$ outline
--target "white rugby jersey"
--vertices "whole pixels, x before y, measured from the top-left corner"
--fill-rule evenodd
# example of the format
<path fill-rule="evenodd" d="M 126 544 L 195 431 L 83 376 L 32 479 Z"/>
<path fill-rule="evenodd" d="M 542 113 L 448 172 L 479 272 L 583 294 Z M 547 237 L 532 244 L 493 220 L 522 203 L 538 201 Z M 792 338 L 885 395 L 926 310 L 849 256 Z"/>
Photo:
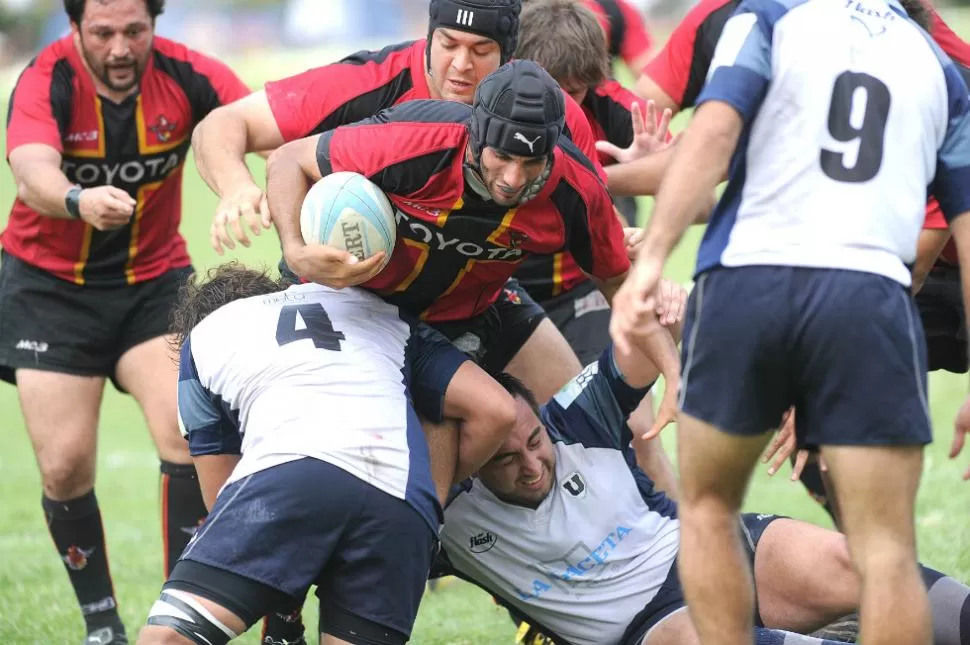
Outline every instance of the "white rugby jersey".
<path fill-rule="evenodd" d="M 697 274 L 717 266 L 781 265 L 858 270 L 886 276 L 908 286 L 911 274 L 905 265 L 914 261 L 929 188 L 949 219 L 970 209 L 970 134 L 967 87 L 954 65 L 923 30 L 910 21 L 895 0 L 744 0 L 725 26 L 715 52 L 706 85 L 696 104 L 712 100 L 728 102 L 744 117 L 745 126 L 730 168 L 730 182 L 713 214 L 699 250 Z"/>
<path fill-rule="evenodd" d="M 432 420 L 441 420 L 445 390 L 458 367 L 467 359 L 443 337 L 413 319 L 405 320 L 398 308 L 361 289 L 334 290 L 318 284 L 300 284 L 281 292 L 235 301 L 215 311 L 195 327 L 181 349 L 178 397 L 179 420 L 194 456 L 210 454 L 242 454 L 227 484 L 270 467 L 305 457 L 321 459 L 414 506 L 437 532 L 441 512 L 430 475 L 428 449 L 413 405 Z"/>
<path fill-rule="evenodd" d="M 631 621 L 652 600 L 667 577 L 677 555 L 679 527 L 674 502 L 653 490 L 653 484 L 636 465 L 625 420 L 647 391 L 630 389 L 619 376 L 610 347 L 597 362 L 590 365 L 541 409 L 541 419 L 553 441 L 556 457 L 556 482 L 547 498 L 535 510 L 502 502 L 475 479 L 447 505 L 441 541 L 453 568 L 499 597 L 550 632 L 576 645 L 607 645 L 618 642 Z"/>

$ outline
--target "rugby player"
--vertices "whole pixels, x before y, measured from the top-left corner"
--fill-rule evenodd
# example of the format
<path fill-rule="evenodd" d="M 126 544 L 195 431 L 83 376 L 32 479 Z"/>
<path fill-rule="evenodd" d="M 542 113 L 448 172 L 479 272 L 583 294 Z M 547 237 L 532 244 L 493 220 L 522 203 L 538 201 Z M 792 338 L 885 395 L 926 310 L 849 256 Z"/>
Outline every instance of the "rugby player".
<path fill-rule="evenodd" d="M 433 568 L 433 575 L 455 574 L 480 586 L 548 635 L 543 642 L 561 645 L 697 645 L 678 579 L 678 537 L 680 532 L 676 504 L 657 490 L 636 464 L 629 446 L 631 435 L 624 421 L 657 376 L 657 368 L 634 348 L 629 356 L 608 349 L 546 405 L 539 406 L 530 392 L 512 377 L 497 377 L 516 399 L 518 415 L 514 430 L 487 465 L 455 491 L 447 506 L 441 535 L 444 555 Z M 744 514 L 739 529 L 743 531 L 747 563 L 757 583 L 756 621 L 761 625 L 755 644 L 807 645 L 832 642 L 774 630 L 807 632 L 857 608 L 861 588 L 842 534 L 776 515 Z M 970 587 L 924 566 L 920 571 L 933 601 L 934 645 L 970 645 Z M 683 288 L 674 288 L 683 299 Z"/>
<path fill-rule="evenodd" d="M 154 34 L 155 20 L 165 7 L 162 0 L 64 0 L 72 33 L 46 47 L 23 71 L 13 91 L 7 122 L 6 154 L 17 186 L 17 197 L 0 240 L 3 248 L 0 270 L 0 378 L 16 384 L 24 420 L 34 448 L 43 485 L 43 511 L 56 549 L 64 563 L 86 623 L 88 645 L 127 643 L 110 577 L 100 510 L 94 488 L 99 411 L 106 378 L 135 398 L 143 413 L 161 461 L 164 559 L 166 575 L 205 514 L 196 474 L 176 423 L 176 371 L 166 338 L 168 316 L 180 286 L 192 271 L 184 240 L 180 235 L 182 169 L 194 125 L 216 107 L 247 95 L 248 89 L 226 65 Z M 114 567 L 124 566 L 126 553 Z"/>
<path fill-rule="evenodd" d="M 283 291 L 263 273 L 232 264 L 216 268 L 204 283 L 190 286 L 173 319 L 181 347 L 178 410 L 207 498 L 216 497 L 211 515 L 183 554 L 152 609 L 138 643 L 223 645 L 245 631 L 265 614 L 302 600 L 311 585 L 316 585 L 321 609 L 321 643 L 390 644 L 407 643 L 436 547 L 442 512 L 431 476 L 428 451 L 417 413 L 434 422 L 455 421 L 477 442 L 463 441 L 460 471 L 467 475 L 489 459 L 514 423 L 514 403 L 504 389 L 438 333 L 373 294 L 359 289 L 336 290 L 317 284 L 294 285 Z M 238 352 L 239 339 L 246 339 L 247 351 Z"/>
<path fill-rule="evenodd" d="M 690 222 L 694 203 L 730 171 L 731 181 L 713 214 L 698 255 L 697 283 L 688 312 L 678 448 L 681 473 L 681 575 L 700 643 L 750 644 L 753 590 L 733 523 L 757 457 L 787 408 L 797 403 L 796 431 L 801 445 L 820 446 L 835 486 L 849 548 L 861 578 L 860 637 L 873 645 L 930 643 L 930 606 L 916 566 L 913 513 L 925 444 L 932 440 L 927 408 L 925 343 L 910 294 L 911 271 L 929 185 L 960 244 L 969 245 L 970 175 L 970 104 L 967 87 L 953 63 L 896 1 L 864 0 L 844 5 L 813 0 L 744 0 L 724 27 L 695 114 L 663 181 L 636 268 L 618 296 L 610 328 L 621 352 L 627 350 L 641 311 L 648 311 L 666 258 Z M 861 121 L 849 120 L 857 94 L 867 96 Z"/>

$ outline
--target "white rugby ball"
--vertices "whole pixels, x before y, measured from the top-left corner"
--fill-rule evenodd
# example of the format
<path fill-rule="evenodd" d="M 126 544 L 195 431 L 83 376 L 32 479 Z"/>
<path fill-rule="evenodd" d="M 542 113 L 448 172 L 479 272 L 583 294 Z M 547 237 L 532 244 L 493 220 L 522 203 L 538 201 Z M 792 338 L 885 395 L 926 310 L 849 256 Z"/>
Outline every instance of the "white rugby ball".
<path fill-rule="evenodd" d="M 382 267 L 389 261 L 396 241 L 396 225 L 394 210 L 386 196 L 377 186 L 361 174 L 343 171 L 325 176 L 311 187 L 302 205 L 300 222 L 302 235 L 307 244 L 323 244 L 346 250 L 362 261 L 382 251 L 386 254 Z"/>

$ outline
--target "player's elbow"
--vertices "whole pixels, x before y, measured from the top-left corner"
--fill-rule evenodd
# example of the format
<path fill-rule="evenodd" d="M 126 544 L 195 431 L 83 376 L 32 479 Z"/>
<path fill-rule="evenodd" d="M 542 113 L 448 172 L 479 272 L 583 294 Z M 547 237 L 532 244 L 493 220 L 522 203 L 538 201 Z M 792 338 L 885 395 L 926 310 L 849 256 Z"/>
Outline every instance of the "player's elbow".
<path fill-rule="evenodd" d="M 458 478 L 461 479 L 470 475 L 490 459 L 502 445 L 512 431 L 516 421 L 516 406 L 512 396 L 498 386 L 494 391 L 484 391 L 475 397 L 475 403 L 467 407 L 463 414 L 459 428 L 459 459 Z"/>

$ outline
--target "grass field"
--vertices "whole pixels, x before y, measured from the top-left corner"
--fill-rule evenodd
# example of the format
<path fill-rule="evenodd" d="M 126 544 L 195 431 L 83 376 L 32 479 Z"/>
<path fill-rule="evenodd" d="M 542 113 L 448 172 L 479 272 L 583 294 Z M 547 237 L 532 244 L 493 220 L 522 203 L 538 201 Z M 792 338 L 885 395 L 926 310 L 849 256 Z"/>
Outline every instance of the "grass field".
<path fill-rule="evenodd" d="M 63 566 L 54 552 L 43 521 L 38 475 L 13 388 L 0 386 L 0 641 L 9 645 L 81 643 L 82 623 Z M 162 584 L 162 572 L 157 461 L 142 418 L 133 401 L 108 387 L 101 416 L 97 490 L 102 509 L 117 594 L 122 616 L 134 638 Z M 960 482 L 961 465 L 970 462 L 970 451 L 956 463 L 946 459 L 954 415 L 967 389 L 966 378 L 934 374 L 931 378 L 930 399 L 937 442 L 929 448 L 917 513 L 921 559 L 927 564 L 970 583 L 970 485 Z M 506 615 L 482 593 L 462 582 L 453 582 L 426 596 L 412 642 L 421 645 L 483 645 L 512 643 L 513 629 Z M 198 270 L 224 261 L 209 248 L 207 230 L 217 201 L 199 178 L 190 159 L 185 168 L 183 231 Z M 749 497 L 748 508 L 764 512 L 782 513 L 827 526 L 827 518 L 798 485 L 782 478 L 769 479 L 761 469 Z M 275 266 L 279 252 L 274 233 L 265 233 L 252 247 L 228 255 L 249 263 Z M 678 250 L 669 267 L 669 278 L 688 281 L 700 231 L 694 229 Z M 15 192 L 7 165 L 0 168 L 0 223 L 4 223 Z M 954 24 L 959 34 L 970 35 L 970 23 L 960 14 Z M 316 612 L 308 603 L 307 616 L 311 631 L 316 623 Z M 673 428 L 664 437 L 669 451 L 675 448 Z M 254 644 L 258 639 L 252 632 L 238 642 Z M 263 176 L 260 160 L 252 163 L 257 177 Z"/>

